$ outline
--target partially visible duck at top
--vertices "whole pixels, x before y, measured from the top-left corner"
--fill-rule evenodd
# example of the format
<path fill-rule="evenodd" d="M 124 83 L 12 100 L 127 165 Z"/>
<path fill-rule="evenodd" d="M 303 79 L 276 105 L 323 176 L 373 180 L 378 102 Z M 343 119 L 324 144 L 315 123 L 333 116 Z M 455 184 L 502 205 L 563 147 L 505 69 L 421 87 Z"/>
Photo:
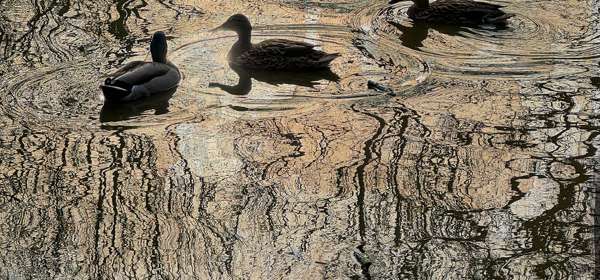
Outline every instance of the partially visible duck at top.
<path fill-rule="evenodd" d="M 507 20 L 515 15 L 502 11 L 503 6 L 495 4 L 480 2 L 469 0 L 439 0 L 429 4 L 429 0 L 410 0 L 414 3 L 407 11 L 408 17 L 417 22 L 424 22 L 436 24 L 444 24 L 464 26 L 489 25 L 493 25 L 503 27 L 507 25 Z M 390 4 L 409 0 L 390 0 Z"/>
<path fill-rule="evenodd" d="M 176 66 L 167 60 L 167 41 L 164 32 L 156 32 L 152 37 L 150 45 L 150 50 L 152 57 L 152 62 L 140 61 L 134 61 L 127 64 L 111 75 L 105 81 L 101 88 L 107 102 L 127 102 L 136 100 L 150 96 L 169 92 L 177 87 L 181 78 L 180 72 Z"/>
<path fill-rule="evenodd" d="M 251 39 L 252 27 L 248 18 L 240 13 L 232 16 L 223 24 L 211 31 L 227 30 L 236 32 L 238 36 L 238 40 L 232 47 L 228 55 L 229 62 L 232 66 L 241 67 L 246 69 L 267 70 L 285 70 L 290 71 L 327 68 L 334 59 L 340 56 L 338 53 L 329 54 L 315 49 L 315 45 L 309 43 L 294 41 L 283 39 L 274 39 L 266 40 L 256 44 L 252 44 Z"/>

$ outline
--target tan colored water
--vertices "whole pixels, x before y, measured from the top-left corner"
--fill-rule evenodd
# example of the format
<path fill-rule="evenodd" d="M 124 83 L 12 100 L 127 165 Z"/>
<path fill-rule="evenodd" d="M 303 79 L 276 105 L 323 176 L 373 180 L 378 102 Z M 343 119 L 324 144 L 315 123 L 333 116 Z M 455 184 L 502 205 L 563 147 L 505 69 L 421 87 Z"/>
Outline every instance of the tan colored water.
<path fill-rule="evenodd" d="M 4 279 L 594 279 L 597 201 L 600 94 L 596 86 L 600 57 L 599 4 L 596 0 L 504 1 L 509 12 L 516 13 L 508 29 L 447 29 L 413 25 L 404 15 L 409 3 L 388 6 L 385 1 L 208 1 L 154 0 L 44 1 L 0 0 L 0 276 Z M 226 65 L 226 54 L 235 39 L 230 33 L 207 33 L 233 13 L 247 13 L 255 26 L 254 40 L 279 37 L 316 43 L 325 51 L 342 53 L 331 67 L 333 73 L 308 76 L 295 74 L 259 75 L 242 79 Z M 169 34 L 170 58 L 185 75 L 175 95 L 118 106 L 104 106 L 98 86 L 105 76 L 126 62 L 145 58 L 150 35 L 159 29 Z M 208 85 L 212 82 L 236 87 L 228 92 Z M 369 80 L 383 87 L 383 92 L 367 88 Z"/>

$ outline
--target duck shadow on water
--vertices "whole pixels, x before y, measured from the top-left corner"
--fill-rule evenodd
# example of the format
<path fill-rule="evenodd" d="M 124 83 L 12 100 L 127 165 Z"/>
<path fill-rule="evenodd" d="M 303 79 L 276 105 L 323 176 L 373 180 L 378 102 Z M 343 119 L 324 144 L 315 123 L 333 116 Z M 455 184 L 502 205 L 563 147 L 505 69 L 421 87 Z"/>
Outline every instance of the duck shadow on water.
<path fill-rule="evenodd" d="M 212 88 L 218 88 L 232 95 L 244 96 L 249 94 L 252 89 L 252 79 L 272 85 L 277 86 L 286 84 L 291 85 L 295 85 L 309 88 L 313 88 L 320 83 L 318 81 L 331 81 L 336 83 L 340 81 L 340 77 L 329 69 L 323 69 L 296 71 L 279 71 L 253 70 L 241 68 L 230 64 L 229 66 L 238 76 L 238 83 L 235 85 L 227 85 L 216 82 L 210 82 L 208 86 Z"/>
<path fill-rule="evenodd" d="M 162 115 L 169 112 L 169 101 L 177 90 L 175 87 L 174 89 L 145 98 L 139 100 L 121 103 L 111 102 L 105 102 L 100 113 L 100 121 L 101 123 L 122 121 L 131 119 L 148 111 L 154 111 L 154 115 Z"/>
<path fill-rule="evenodd" d="M 465 26 L 445 25 L 435 24 L 416 22 L 412 22 L 412 26 L 408 26 L 395 22 L 389 21 L 390 24 L 398 29 L 401 33 L 400 38 L 402 45 L 415 50 L 420 50 L 424 46 L 423 42 L 428 36 L 430 29 L 449 36 L 460 36 L 460 33 L 465 32 L 471 32 L 468 28 L 473 28 L 494 31 L 499 31 L 508 30 L 509 28 L 505 26 L 492 26 L 470 25 Z"/>

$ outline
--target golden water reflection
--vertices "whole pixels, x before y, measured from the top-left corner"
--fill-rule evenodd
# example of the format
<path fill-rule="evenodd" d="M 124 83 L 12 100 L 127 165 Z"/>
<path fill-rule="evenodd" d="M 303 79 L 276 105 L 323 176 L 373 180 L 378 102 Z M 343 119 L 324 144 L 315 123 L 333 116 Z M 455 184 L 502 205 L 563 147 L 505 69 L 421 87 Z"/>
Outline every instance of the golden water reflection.
<path fill-rule="evenodd" d="M 0 276 L 9 279 L 173 279 L 594 279 L 593 241 L 598 158 L 598 90 L 592 83 L 599 59 L 595 41 L 598 2 L 569 1 L 519 1 L 507 9 L 523 9 L 513 24 L 515 30 L 543 30 L 530 38 L 509 30 L 447 34 L 430 29 L 420 48 L 409 48 L 398 33 L 397 24 L 410 26 L 406 19 L 390 20 L 405 4 L 389 7 L 382 1 L 108 1 L 0 2 L 0 126 Z M 237 85 L 241 79 L 225 62 L 226 53 L 235 39 L 227 34 L 210 34 L 205 32 L 238 11 L 249 15 L 256 27 L 256 38 L 289 37 L 321 44 L 324 50 L 343 54 L 331 67 L 338 79 L 316 79 L 308 84 L 277 82 L 250 73 L 251 90 L 238 95 L 208 84 Z M 148 34 L 160 29 L 169 33 L 170 57 L 182 70 L 185 79 L 173 96 L 115 107 L 103 106 L 98 85 L 105 75 L 126 61 L 145 58 Z M 369 79 L 391 89 L 392 95 L 368 89 Z M 551 45 L 547 52 L 539 48 L 540 44 Z"/>

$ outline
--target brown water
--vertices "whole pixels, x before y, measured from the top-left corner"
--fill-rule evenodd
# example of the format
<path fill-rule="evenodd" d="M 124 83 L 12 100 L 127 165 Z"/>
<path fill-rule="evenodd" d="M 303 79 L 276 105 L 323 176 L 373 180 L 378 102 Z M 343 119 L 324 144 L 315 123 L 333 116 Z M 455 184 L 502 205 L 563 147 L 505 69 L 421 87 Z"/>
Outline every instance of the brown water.
<path fill-rule="evenodd" d="M 599 6 L 597 0 L 503 1 L 515 15 L 507 30 L 416 27 L 406 17 L 407 2 L 388 7 L 385 1 L 302 1 L 106 0 L 84 1 L 0 0 L 0 278 L 5 279 L 514 279 L 594 279 L 594 240 L 599 165 L 600 92 L 597 88 L 600 56 Z M 239 78 L 226 64 L 226 54 L 234 39 L 233 34 L 206 32 L 239 11 L 248 15 L 256 26 L 254 40 L 275 37 L 291 38 L 320 44 L 323 50 L 343 54 L 331 66 L 332 73 L 259 75 Z M 170 58 L 185 75 L 175 94 L 120 106 L 103 106 L 98 86 L 105 76 L 125 62 L 145 58 L 150 35 L 159 29 L 169 34 Z M 229 92 L 207 85 L 212 82 L 233 86 Z M 379 91 L 367 88 L 369 79 L 384 88 Z"/>

